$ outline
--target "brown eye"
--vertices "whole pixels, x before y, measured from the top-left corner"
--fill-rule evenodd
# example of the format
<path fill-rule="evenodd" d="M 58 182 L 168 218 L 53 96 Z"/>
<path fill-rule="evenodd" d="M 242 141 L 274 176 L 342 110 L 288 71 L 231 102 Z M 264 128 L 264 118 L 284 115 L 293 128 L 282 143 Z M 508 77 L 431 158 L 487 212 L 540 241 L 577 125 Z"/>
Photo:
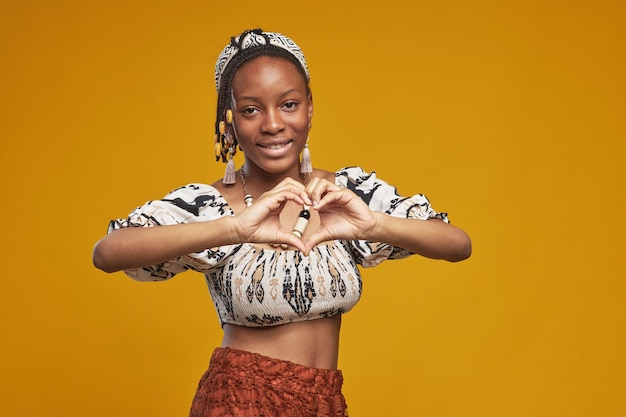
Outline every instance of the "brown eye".
<path fill-rule="evenodd" d="M 297 107 L 298 103 L 294 101 L 290 101 L 290 102 L 285 103 L 283 107 L 287 110 L 293 110 Z"/>

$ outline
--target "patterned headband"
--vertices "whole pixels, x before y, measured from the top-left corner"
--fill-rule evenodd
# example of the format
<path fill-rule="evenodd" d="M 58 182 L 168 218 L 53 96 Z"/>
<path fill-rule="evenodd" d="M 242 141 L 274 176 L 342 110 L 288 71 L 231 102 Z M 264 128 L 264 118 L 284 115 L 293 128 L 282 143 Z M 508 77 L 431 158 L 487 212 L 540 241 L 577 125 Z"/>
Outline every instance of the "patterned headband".
<path fill-rule="evenodd" d="M 287 37 L 281 34 L 273 32 L 263 32 L 262 29 L 252 29 L 244 32 L 236 37 L 232 37 L 230 42 L 222 51 L 217 60 L 215 68 L 215 78 L 216 88 L 219 94 L 221 79 L 228 64 L 234 56 L 242 50 L 265 45 L 270 45 L 278 47 L 287 51 L 293 55 L 300 63 L 308 80 L 310 77 L 309 71 L 302 51 L 294 41 Z"/>

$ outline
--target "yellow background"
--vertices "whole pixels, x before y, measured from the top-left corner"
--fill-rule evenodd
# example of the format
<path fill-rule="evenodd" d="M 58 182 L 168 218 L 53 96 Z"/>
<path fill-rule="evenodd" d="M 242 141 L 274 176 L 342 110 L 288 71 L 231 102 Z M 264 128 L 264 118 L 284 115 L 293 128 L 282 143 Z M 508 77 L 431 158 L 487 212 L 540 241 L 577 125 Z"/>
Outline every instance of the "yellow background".
<path fill-rule="evenodd" d="M 196 385 L 222 335 L 201 274 L 186 273 L 165 284 L 137 284 L 120 273 L 108 275 L 93 268 L 90 257 L 94 242 L 104 234 L 109 218 L 125 216 L 135 206 L 188 182 L 210 182 L 222 175 L 224 166 L 210 157 L 215 104 L 212 65 L 230 36 L 252 26 L 283 32 L 301 44 L 309 62 L 316 107 L 311 142 L 313 164 L 328 169 L 358 164 L 397 186 L 405 194 L 421 192 L 473 237 L 474 255 L 459 265 L 413 257 L 364 271 L 364 299 L 344 320 L 340 359 L 351 416 L 625 416 L 626 284 L 624 206 L 625 73 L 626 15 L 623 1 L 407 1 L 365 2 L 67 1 L 3 1 L 0 7 L 1 241 L 0 416 L 185 416 Z"/>

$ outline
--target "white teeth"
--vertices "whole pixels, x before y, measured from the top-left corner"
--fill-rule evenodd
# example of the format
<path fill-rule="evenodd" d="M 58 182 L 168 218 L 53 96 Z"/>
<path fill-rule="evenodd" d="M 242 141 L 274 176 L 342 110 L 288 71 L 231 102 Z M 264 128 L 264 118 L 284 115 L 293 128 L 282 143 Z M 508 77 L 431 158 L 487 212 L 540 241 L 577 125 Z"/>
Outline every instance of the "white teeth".
<path fill-rule="evenodd" d="M 275 144 L 273 145 L 264 145 L 263 147 L 270 149 L 279 149 L 285 146 L 285 144 Z"/>

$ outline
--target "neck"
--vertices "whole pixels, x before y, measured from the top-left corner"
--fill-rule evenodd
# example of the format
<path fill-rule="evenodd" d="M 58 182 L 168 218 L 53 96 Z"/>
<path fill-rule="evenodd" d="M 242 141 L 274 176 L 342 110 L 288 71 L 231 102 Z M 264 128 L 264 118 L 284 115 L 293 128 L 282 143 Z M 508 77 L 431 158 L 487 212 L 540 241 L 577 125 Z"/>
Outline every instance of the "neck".
<path fill-rule="evenodd" d="M 260 169 L 253 164 L 244 163 L 242 167 L 245 178 L 248 188 L 253 187 L 253 188 L 263 192 L 267 191 L 273 188 L 287 177 L 290 177 L 297 181 L 306 182 L 304 175 L 300 171 L 300 167 L 296 166 L 284 172 L 268 172 Z"/>

